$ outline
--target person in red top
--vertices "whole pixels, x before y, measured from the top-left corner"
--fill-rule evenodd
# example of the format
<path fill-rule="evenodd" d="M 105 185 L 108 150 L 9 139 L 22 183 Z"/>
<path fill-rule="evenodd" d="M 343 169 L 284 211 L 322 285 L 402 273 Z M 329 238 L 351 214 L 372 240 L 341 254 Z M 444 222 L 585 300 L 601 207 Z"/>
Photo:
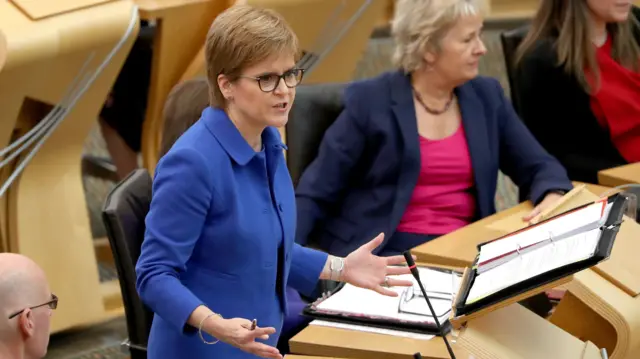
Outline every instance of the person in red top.
<path fill-rule="evenodd" d="M 579 0 L 567 2 L 563 0 L 543 0 L 527 35 L 521 44 L 516 55 L 516 73 L 514 84 L 520 115 L 539 142 L 565 166 L 572 180 L 597 183 L 597 171 L 625 164 L 640 161 L 640 37 L 640 9 L 633 6 L 631 0 Z"/>
<path fill-rule="evenodd" d="M 607 34 L 604 44 L 596 50 L 596 58 L 600 74 L 600 82 L 594 84 L 595 91 L 591 97 L 591 106 L 595 116 L 601 127 L 608 132 L 613 143 L 624 159 L 630 162 L 640 162 L 640 72 L 626 67 L 619 63 L 612 55 L 613 40 L 611 35 Z"/>

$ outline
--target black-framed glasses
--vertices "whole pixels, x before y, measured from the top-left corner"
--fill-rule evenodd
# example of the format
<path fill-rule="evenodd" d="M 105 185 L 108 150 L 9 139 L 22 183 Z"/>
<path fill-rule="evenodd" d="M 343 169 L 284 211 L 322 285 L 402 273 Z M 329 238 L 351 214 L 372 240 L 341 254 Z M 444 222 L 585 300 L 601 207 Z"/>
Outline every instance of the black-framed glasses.
<path fill-rule="evenodd" d="M 58 303 L 58 297 L 54 294 L 51 295 L 51 300 L 45 303 L 23 309 L 10 315 L 8 319 L 12 319 L 17 316 L 21 314 L 27 309 L 31 309 L 31 310 L 42 307 L 47 306 L 54 311 L 57 307 Z"/>
<path fill-rule="evenodd" d="M 284 80 L 285 85 L 289 88 L 294 88 L 298 86 L 301 82 L 304 74 L 304 70 L 296 68 L 297 69 L 291 69 L 280 75 L 275 73 L 264 74 L 256 77 L 246 76 L 240 76 L 241 78 L 245 78 L 255 80 L 258 84 L 261 91 L 266 92 L 271 92 L 275 90 L 279 85 L 281 80 Z"/>

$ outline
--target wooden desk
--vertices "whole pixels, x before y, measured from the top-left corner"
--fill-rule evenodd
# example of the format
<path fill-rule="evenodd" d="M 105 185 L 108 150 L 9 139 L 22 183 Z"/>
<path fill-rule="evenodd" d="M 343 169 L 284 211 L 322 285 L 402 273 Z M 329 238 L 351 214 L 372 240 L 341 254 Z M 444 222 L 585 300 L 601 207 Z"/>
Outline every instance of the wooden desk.
<path fill-rule="evenodd" d="M 640 355 L 640 279 L 638 275 L 640 269 L 636 254 L 640 252 L 640 226 L 632 221 L 625 221 L 619 232 L 610 258 L 589 270 L 579 272 L 574 275 L 574 280 L 567 285 L 568 291 L 551 317 L 551 322 L 578 338 L 591 341 L 599 347 L 607 348 L 610 358 L 637 359 Z M 523 203 L 508 210 L 482 220 L 453 233 L 440 237 L 413 250 L 419 260 L 459 266 L 469 266 L 477 253 L 477 244 L 493 239 L 525 226 L 519 219 L 532 208 L 531 203 Z M 573 198 L 555 212 L 561 212 L 589 202 L 597 198 L 595 194 L 602 194 L 608 187 L 587 184 L 588 191 Z"/>
<path fill-rule="evenodd" d="M 435 337 L 429 340 L 419 340 L 386 335 L 310 325 L 289 341 L 291 353 L 306 355 L 312 355 L 328 357 L 343 357 L 347 359 L 411 359 L 416 352 L 422 353 L 424 359 L 448 359 L 449 355 L 441 338 Z M 451 343 L 457 358 L 462 359 L 468 359 L 468 352 L 455 343 Z"/>
<path fill-rule="evenodd" d="M 507 20 L 511 21 L 516 20 L 523 20 L 532 18 L 537 10 L 538 6 L 539 0 L 488 0 L 488 12 L 486 20 L 491 21 L 503 21 Z"/>
<path fill-rule="evenodd" d="M 148 101 L 145 119 L 143 126 L 141 148 L 144 165 L 152 174 L 158 159 L 158 151 L 160 147 L 162 128 L 162 112 L 166 98 L 171 89 L 176 85 L 191 62 L 205 42 L 206 34 L 214 18 L 232 4 L 232 0 L 134 0 L 139 8 L 140 17 L 145 20 L 151 20 L 156 21 L 157 26 L 153 44 L 153 53 Z"/>
<path fill-rule="evenodd" d="M 470 359 L 472 352 L 478 359 L 536 359 L 543 358 L 584 359 L 585 342 L 517 304 L 512 304 L 471 321 L 457 333 L 455 339 L 449 336 L 455 354 L 458 359 Z M 425 359 L 431 358 L 448 359 L 449 355 L 441 338 L 435 337 L 427 341 L 322 327 L 316 327 L 311 325 L 290 341 L 291 352 L 311 355 L 326 356 L 339 356 L 352 359 L 412 358 L 415 352 L 420 352 Z M 591 345 L 589 351 L 597 353 L 597 349 Z"/>
<path fill-rule="evenodd" d="M 516 314 L 536 325 L 522 325 L 517 319 L 513 319 L 509 330 L 494 333 L 505 340 L 497 340 L 502 345 L 508 337 L 519 343 L 520 349 L 537 342 L 524 340 L 510 332 L 521 330 L 535 338 L 541 338 L 551 330 L 595 343 L 599 347 L 607 348 L 611 358 L 637 359 L 640 349 L 640 301 L 637 294 L 640 284 L 636 277 L 640 272 L 633 258 L 627 254 L 640 252 L 638 225 L 626 223 L 621 229 L 610 259 L 589 270 L 577 273 L 567 287 L 569 291 L 563 299 L 549 322 L 520 309 L 518 305 L 507 307 L 491 313 L 484 321 L 494 318 L 513 318 Z M 411 358 L 412 354 L 419 351 L 427 358 L 447 358 L 447 352 L 439 337 L 428 341 L 416 340 L 323 327 L 309 326 L 291 340 L 290 346 L 293 353 L 309 355 L 340 356 L 352 359 L 377 358 Z M 439 260 L 439 264 L 458 266 L 469 265 L 477 253 L 476 244 L 495 238 L 525 225 L 518 220 L 532 208 L 531 203 L 523 203 L 513 208 L 482 220 L 456 232 L 439 238 L 415 249 L 413 253 L 417 255 L 419 261 Z M 588 191 L 567 201 L 557 212 L 561 212 L 591 201 L 609 188 L 596 185 L 587 185 Z M 465 358 L 466 353 L 460 339 L 454 349 L 459 357 Z M 500 331 L 502 326 L 494 325 L 495 331 Z M 486 333 L 486 328 L 475 333 Z"/>
<path fill-rule="evenodd" d="M 293 355 L 287 355 L 286 354 L 285 359 L 345 359 L 347 358 L 329 357 L 323 357 L 313 356 Z"/>
<path fill-rule="evenodd" d="M 640 163 L 634 163 L 626 165 L 599 171 L 598 176 L 598 183 L 604 186 L 614 187 L 626 184 L 634 183 L 635 184 L 640 184 Z"/>

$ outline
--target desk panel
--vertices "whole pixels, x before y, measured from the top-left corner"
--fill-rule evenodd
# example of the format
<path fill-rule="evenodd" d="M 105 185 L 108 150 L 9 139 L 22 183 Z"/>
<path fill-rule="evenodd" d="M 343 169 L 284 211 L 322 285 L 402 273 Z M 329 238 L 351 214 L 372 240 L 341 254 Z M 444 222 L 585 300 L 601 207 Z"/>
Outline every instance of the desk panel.
<path fill-rule="evenodd" d="M 604 186 L 614 187 L 626 184 L 632 183 L 636 184 L 640 184 L 640 163 L 633 163 L 626 165 L 617 167 L 600 171 L 598 174 L 598 183 Z"/>
<path fill-rule="evenodd" d="M 338 356 L 347 359 L 412 359 L 415 352 L 420 352 L 424 359 L 448 359 L 449 356 L 443 341 L 440 337 L 434 337 L 429 340 L 421 340 L 385 335 L 311 325 L 290 340 L 290 346 L 291 352 L 296 354 L 325 356 L 334 357 Z M 468 352 L 455 343 L 451 342 L 451 337 L 448 338 L 457 357 L 461 359 L 468 359 Z"/>

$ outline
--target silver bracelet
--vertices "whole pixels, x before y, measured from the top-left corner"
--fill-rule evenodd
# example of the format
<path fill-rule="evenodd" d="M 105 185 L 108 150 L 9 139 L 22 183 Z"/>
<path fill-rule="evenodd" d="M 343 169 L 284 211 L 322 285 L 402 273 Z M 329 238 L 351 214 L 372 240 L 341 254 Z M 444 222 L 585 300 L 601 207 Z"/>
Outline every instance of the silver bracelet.
<path fill-rule="evenodd" d="M 204 322 L 208 319 L 213 316 L 217 316 L 223 319 L 223 318 L 220 314 L 216 313 L 212 313 L 203 318 L 202 321 L 200 323 L 198 333 L 200 337 L 200 338 L 203 342 L 203 343 L 211 345 L 216 344 L 221 340 L 217 339 L 216 341 L 210 342 L 206 341 L 203 336 L 202 333 L 202 329 Z"/>
<path fill-rule="evenodd" d="M 344 259 L 339 257 L 332 256 L 330 259 L 330 280 L 335 281 L 339 281 L 343 271 L 344 267 Z"/>

